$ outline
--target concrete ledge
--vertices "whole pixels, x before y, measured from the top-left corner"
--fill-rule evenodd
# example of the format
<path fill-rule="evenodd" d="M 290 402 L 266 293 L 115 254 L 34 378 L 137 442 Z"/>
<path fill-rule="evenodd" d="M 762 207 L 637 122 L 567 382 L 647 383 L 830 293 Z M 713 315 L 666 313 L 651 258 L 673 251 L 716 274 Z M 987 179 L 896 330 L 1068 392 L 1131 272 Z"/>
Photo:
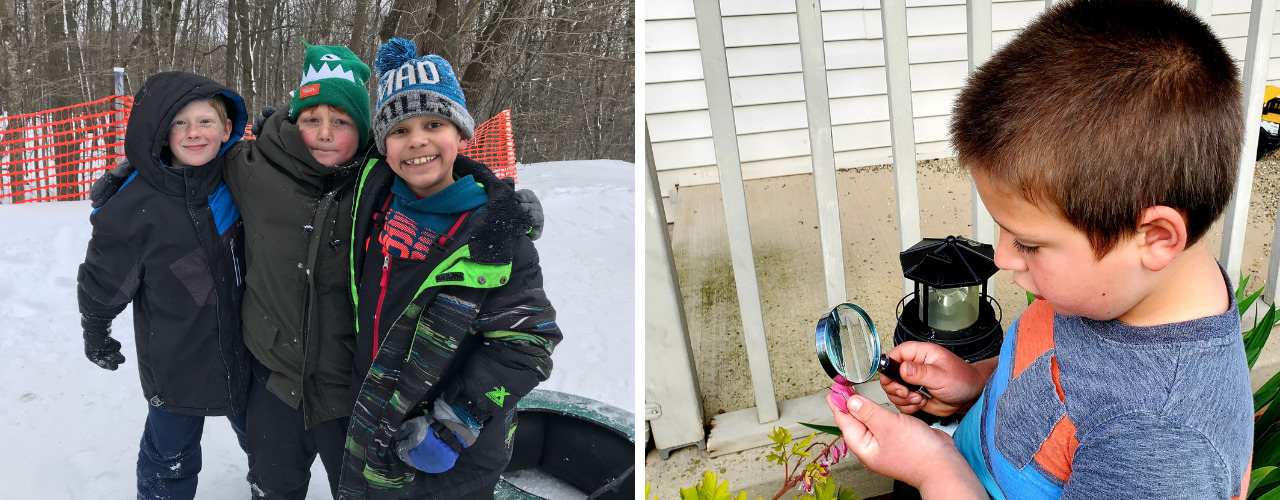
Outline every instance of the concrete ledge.
<path fill-rule="evenodd" d="M 779 402 L 780 418 L 776 421 L 761 423 L 758 419 L 758 413 L 755 407 L 717 415 L 713 418 L 706 446 L 708 454 L 713 458 L 730 453 L 774 444 L 768 437 L 774 427 L 784 427 L 795 436 L 806 436 L 814 431 L 799 422 L 827 425 L 834 425 L 834 421 L 825 399 L 829 391 L 824 390 L 820 393 Z M 888 399 L 877 380 L 854 386 L 858 392 L 886 408 L 895 409 Z"/>

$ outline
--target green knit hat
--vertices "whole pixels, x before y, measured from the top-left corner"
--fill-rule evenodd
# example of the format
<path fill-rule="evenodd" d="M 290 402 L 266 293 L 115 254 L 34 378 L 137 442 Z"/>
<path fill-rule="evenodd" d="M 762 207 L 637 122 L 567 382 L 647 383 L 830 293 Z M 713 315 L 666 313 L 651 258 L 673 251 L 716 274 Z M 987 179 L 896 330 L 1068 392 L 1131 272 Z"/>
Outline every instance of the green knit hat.
<path fill-rule="evenodd" d="M 303 72 L 299 88 L 293 91 L 289 115 L 290 120 L 295 122 L 301 110 L 323 104 L 340 107 L 354 120 L 359 133 L 360 145 L 367 144 L 370 137 L 370 117 L 369 96 L 365 85 L 370 75 L 370 69 L 348 47 L 340 46 L 310 45 L 303 41 L 306 47 Z"/>

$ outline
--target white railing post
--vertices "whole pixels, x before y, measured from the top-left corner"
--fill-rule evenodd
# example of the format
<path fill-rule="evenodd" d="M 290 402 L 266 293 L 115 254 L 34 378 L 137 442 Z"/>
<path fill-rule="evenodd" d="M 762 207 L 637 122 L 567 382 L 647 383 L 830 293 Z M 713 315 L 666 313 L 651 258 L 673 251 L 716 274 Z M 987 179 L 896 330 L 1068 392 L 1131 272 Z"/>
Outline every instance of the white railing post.
<path fill-rule="evenodd" d="M 827 82 L 821 13 L 821 9 L 817 0 L 796 0 L 799 40 L 802 62 L 815 193 L 823 259 L 827 305 L 832 307 L 845 301 L 846 289 L 839 203 L 831 117 Z"/>
<path fill-rule="evenodd" d="M 663 210 L 647 126 L 645 134 L 647 173 L 645 180 L 646 199 L 645 226 L 645 419 L 650 425 L 655 445 L 664 460 L 672 449 L 695 443 L 705 449 L 701 395 L 689 340 L 686 320 Z"/>
<path fill-rule="evenodd" d="M 1253 174 L 1255 169 L 1259 122 L 1263 105 L 1261 95 L 1266 83 L 1276 6 L 1276 0 L 1252 0 L 1249 32 L 1244 63 L 1243 83 L 1245 139 L 1239 161 L 1238 177 L 1235 192 L 1227 209 L 1223 227 L 1222 245 L 1219 259 L 1231 279 L 1237 279 L 1241 270 L 1245 232 L 1247 225 Z"/>
<path fill-rule="evenodd" d="M 1212 0 L 1187 0 L 1187 9 L 1195 13 L 1208 25 L 1211 15 Z"/>
<path fill-rule="evenodd" d="M 905 0 L 882 0 L 881 11 L 885 64 L 890 120 L 892 155 L 895 177 L 895 194 L 899 227 L 900 250 L 905 250 L 919 242 L 921 237 L 915 144 L 907 38 Z M 910 294 L 914 290 L 911 282 L 903 277 L 903 295 Z"/>
<path fill-rule="evenodd" d="M 987 61 L 992 56 L 992 25 L 990 0 L 973 0 L 968 3 L 967 12 L 968 56 L 968 72 L 971 76 L 976 69 Z M 979 196 L 975 184 L 971 181 L 973 240 L 994 245 L 996 236 L 994 221 Z M 992 279 L 988 284 L 995 283 Z"/>
<path fill-rule="evenodd" d="M 780 417 L 773 384 L 751 239 L 728 71 L 719 0 L 693 0 L 715 154 L 724 209 L 733 270 L 743 326 L 743 333 L 757 406 L 758 418 L 761 423 L 772 422 Z"/>

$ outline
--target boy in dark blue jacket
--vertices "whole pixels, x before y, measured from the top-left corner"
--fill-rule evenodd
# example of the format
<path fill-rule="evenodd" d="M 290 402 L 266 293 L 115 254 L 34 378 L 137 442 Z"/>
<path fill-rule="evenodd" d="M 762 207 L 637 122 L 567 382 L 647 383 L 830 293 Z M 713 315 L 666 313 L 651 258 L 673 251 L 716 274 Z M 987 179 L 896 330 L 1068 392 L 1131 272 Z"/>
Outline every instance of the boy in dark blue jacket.
<path fill-rule="evenodd" d="M 126 156 L 136 171 L 114 197 L 91 215 L 92 237 L 78 276 L 78 298 L 87 358 L 104 369 L 114 370 L 125 361 L 119 342 L 110 336 L 111 321 L 132 301 L 138 368 L 145 398 L 150 405 L 138 456 L 138 498 L 194 498 L 201 463 L 200 442 L 205 416 L 227 416 L 243 444 L 244 413 L 249 377 L 249 357 L 239 328 L 243 270 L 243 226 L 222 178 L 225 151 L 241 137 L 247 116 L 242 99 L 223 85 L 191 73 L 167 72 L 150 77 L 139 91 L 129 118 L 125 144 Z"/>

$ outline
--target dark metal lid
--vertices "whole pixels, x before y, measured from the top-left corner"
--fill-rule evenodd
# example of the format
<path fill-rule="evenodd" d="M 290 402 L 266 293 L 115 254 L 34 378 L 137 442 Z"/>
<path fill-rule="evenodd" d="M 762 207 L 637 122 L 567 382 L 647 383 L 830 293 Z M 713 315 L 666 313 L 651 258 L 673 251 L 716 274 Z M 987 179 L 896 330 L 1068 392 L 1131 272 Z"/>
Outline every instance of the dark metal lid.
<path fill-rule="evenodd" d="M 919 243 L 901 253 L 900 258 L 905 278 L 936 288 L 952 288 L 978 285 L 984 282 L 998 271 L 994 261 L 994 248 L 990 245 L 955 236 L 949 236 L 945 238 L 925 238 Z"/>

